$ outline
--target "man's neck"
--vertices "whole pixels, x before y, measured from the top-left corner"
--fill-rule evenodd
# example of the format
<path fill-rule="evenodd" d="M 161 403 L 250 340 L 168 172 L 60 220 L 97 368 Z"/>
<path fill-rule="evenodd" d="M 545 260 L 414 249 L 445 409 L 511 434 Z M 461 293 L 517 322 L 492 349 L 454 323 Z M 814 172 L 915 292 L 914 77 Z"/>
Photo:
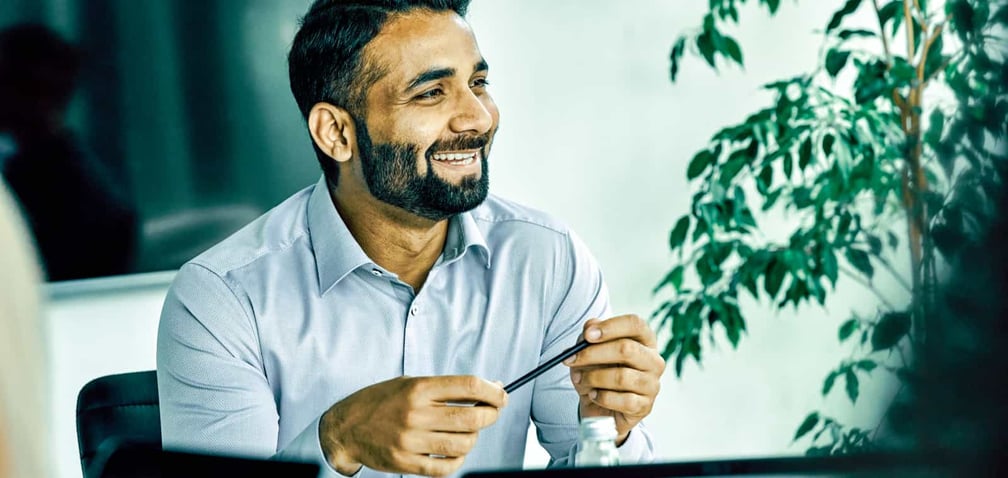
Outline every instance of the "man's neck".
<path fill-rule="evenodd" d="M 413 287 L 414 291 L 419 292 L 435 262 L 442 253 L 446 239 L 448 220 L 436 222 L 419 217 L 374 199 L 370 194 L 363 194 L 347 191 L 352 185 L 340 188 L 330 188 L 330 196 L 337 211 L 353 236 L 368 257 L 381 267 L 398 275 L 400 279 Z"/>

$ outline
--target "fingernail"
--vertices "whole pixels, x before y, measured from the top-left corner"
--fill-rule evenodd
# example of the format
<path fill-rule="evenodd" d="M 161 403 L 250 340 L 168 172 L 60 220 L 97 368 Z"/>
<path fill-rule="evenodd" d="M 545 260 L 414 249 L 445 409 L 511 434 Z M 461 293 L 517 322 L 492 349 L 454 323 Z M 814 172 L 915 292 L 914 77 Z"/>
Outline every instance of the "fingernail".
<path fill-rule="evenodd" d="M 595 400 L 597 398 L 598 394 L 599 393 L 595 390 L 593 390 L 589 392 L 589 397 L 593 400 Z"/>
<path fill-rule="evenodd" d="M 572 375 L 572 381 L 575 383 L 580 383 L 582 376 L 581 372 L 574 372 Z"/>
<path fill-rule="evenodd" d="M 600 338 L 601 338 L 602 334 L 601 330 L 597 328 L 593 327 L 588 330 L 586 334 L 586 338 L 590 340 L 596 340 Z"/>
<path fill-rule="evenodd" d="M 577 355 L 578 354 L 576 354 L 564 360 L 564 363 L 568 365 L 572 364 L 576 361 Z"/>

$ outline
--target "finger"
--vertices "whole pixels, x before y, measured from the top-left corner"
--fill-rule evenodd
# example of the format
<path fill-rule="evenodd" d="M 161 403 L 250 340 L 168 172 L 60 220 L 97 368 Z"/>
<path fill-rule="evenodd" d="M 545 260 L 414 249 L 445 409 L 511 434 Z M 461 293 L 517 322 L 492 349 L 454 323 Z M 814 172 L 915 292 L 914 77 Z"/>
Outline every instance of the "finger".
<path fill-rule="evenodd" d="M 436 455 L 449 458 L 463 457 L 469 453 L 477 441 L 478 433 L 458 433 L 419 431 L 412 431 L 403 435 L 399 444 L 399 448 L 412 453 L 424 455 Z"/>
<path fill-rule="evenodd" d="M 632 393 L 607 390 L 592 390 L 587 394 L 587 398 L 593 403 L 603 408 L 616 412 L 622 413 L 628 416 L 644 416 L 650 413 L 653 404 L 653 400 L 644 396 Z"/>
<path fill-rule="evenodd" d="M 434 457 L 424 454 L 415 454 L 407 452 L 396 452 L 393 454 L 395 461 L 395 466 L 390 469 L 379 471 L 388 471 L 398 473 L 436 477 L 449 475 L 461 467 L 464 461 L 464 457 Z"/>
<path fill-rule="evenodd" d="M 603 342 L 621 338 L 628 338 L 639 342 L 650 348 L 655 348 L 657 341 L 655 333 L 645 321 L 636 315 L 630 314 L 615 317 L 605 320 L 592 319 L 585 323 L 583 335 L 587 341 L 594 343 Z"/>
<path fill-rule="evenodd" d="M 615 340 L 591 345 L 565 361 L 565 364 L 572 368 L 588 366 L 607 366 L 620 365 L 646 372 L 660 372 L 664 370 L 665 363 L 656 349 L 650 348 L 639 342 L 628 338 L 622 338 Z"/>
<path fill-rule="evenodd" d="M 499 410 L 490 406 L 461 407 L 441 405 L 411 411 L 407 414 L 405 425 L 410 428 L 433 431 L 448 432 L 475 432 L 483 429 L 495 423 L 499 416 Z"/>
<path fill-rule="evenodd" d="M 507 394 L 500 385 L 471 375 L 464 376 L 451 376 L 425 377 L 416 381 L 416 390 L 417 396 L 431 403 L 458 402 L 477 402 L 499 408 L 505 406 L 507 402 Z"/>
<path fill-rule="evenodd" d="M 621 392 L 627 392 L 648 397 L 655 397 L 660 389 L 660 382 L 656 375 L 625 367 L 609 367 L 582 371 L 578 370 L 572 373 L 572 379 L 579 394 L 583 395 L 594 389 L 603 389 Z"/>

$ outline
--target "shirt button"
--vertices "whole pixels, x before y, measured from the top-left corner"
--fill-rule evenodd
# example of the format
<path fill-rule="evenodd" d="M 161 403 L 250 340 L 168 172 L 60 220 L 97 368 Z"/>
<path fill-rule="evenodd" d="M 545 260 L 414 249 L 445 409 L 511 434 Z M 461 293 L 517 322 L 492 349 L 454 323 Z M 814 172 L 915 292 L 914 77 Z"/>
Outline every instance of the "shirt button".
<path fill-rule="evenodd" d="M 418 311 L 418 307 L 416 306 L 412 306 L 410 310 L 410 314 L 411 316 L 415 316 L 416 315 Z"/>
<path fill-rule="evenodd" d="M 373 268 L 371 272 L 374 276 L 378 277 L 382 276 L 382 272 L 379 270 L 375 268 L 374 270 Z"/>

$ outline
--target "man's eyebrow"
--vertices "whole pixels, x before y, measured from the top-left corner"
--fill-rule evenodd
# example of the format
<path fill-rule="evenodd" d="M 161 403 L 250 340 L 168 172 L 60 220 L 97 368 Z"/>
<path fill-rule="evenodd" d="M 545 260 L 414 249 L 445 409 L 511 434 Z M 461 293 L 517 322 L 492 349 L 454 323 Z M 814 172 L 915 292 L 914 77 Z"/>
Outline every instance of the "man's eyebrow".
<path fill-rule="evenodd" d="M 423 72 L 419 74 L 410 81 L 405 91 L 409 91 L 415 88 L 419 85 L 427 82 L 449 77 L 454 76 L 457 71 L 453 68 L 435 68 Z"/>
<path fill-rule="evenodd" d="M 419 74 L 410 81 L 405 91 L 412 90 L 423 83 L 453 76 L 457 73 L 454 68 L 433 68 Z M 473 71 L 478 72 L 483 71 L 487 71 L 489 67 L 485 59 L 481 58 L 474 66 Z"/>

